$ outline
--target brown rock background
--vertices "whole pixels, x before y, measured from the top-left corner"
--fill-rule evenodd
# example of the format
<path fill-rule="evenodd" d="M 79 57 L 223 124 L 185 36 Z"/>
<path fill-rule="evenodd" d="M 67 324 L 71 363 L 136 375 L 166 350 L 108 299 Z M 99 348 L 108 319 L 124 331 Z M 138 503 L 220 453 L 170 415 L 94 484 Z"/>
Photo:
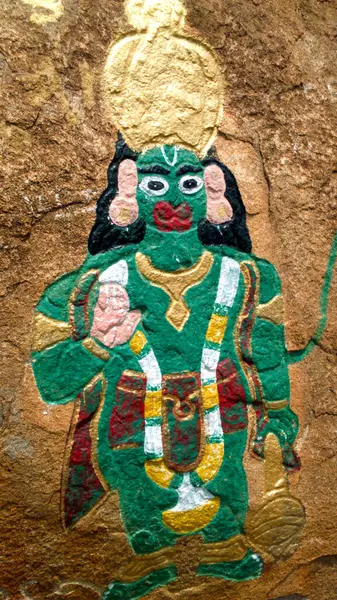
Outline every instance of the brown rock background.
<path fill-rule="evenodd" d="M 59 518 L 60 473 L 72 406 L 46 406 L 39 398 L 29 366 L 32 311 L 42 291 L 57 276 L 80 265 L 86 253 L 86 242 L 94 216 L 95 201 L 105 185 L 107 167 L 113 152 L 115 135 L 99 106 L 98 80 L 110 41 L 128 29 L 121 0 L 1 0 L 2 34 L 0 61 L 2 86 L 1 127 L 2 176 L 0 249 L 1 273 L 0 492 L 1 600 L 97 600 L 119 564 L 127 564 L 130 554 L 120 521 L 117 496 L 113 495 L 97 513 L 68 535 L 61 530 Z M 218 142 L 219 154 L 236 175 L 247 208 L 255 253 L 272 260 L 279 269 L 285 292 L 288 348 L 302 347 L 313 332 L 319 317 L 319 296 L 328 255 L 337 222 L 336 187 L 336 106 L 337 98 L 336 45 L 337 3 L 333 0 L 186 0 L 189 26 L 216 49 L 227 79 L 227 102 Z M 298 442 L 303 467 L 300 476 L 292 479 L 293 490 L 306 506 L 307 522 L 300 550 L 288 561 L 267 567 L 260 580 L 239 584 L 194 577 L 192 567 L 198 548 L 198 538 L 191 538 L 182 544 L 181 579 L 169 588 L 152 593 L 148 598 L 183 600 L 335 600 L 337 596 L 336 440 L 337 419 L 336 386 L 337 364 L 337 277 L 335 273 L 330 294 L 328 327 L 321 343 L 304 363 L 291 368 L 293 407 L 300 416 L 301 430 Z M 258 499 L 262 467 L 247 457 L 253 504 Z"/>

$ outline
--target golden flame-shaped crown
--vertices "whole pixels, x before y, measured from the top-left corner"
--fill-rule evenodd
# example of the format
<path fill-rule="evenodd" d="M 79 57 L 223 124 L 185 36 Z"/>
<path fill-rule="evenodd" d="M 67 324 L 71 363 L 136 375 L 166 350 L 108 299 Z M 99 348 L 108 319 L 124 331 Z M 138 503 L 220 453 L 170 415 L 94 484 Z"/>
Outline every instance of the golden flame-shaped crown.
<path fill-rule="evenodd" d="M 136 33 L 124 37 L 110 48 L 103 72 L 102 83 L 104 99 L 109 119 L 120 130 L 129 146 L 134 150 L 139 152 L 156 145 L 168 144 L 181 146 L 193 151 L 203 157 L 215 138 L 222 114 L 223 96 L 222 75 L 214 52 L 209 46 L 193 38 L 183 36 L 183 32 L 186 10 L 181 0 L 126 0 L 125 9 L 130 24 L 136 29 Z"/>

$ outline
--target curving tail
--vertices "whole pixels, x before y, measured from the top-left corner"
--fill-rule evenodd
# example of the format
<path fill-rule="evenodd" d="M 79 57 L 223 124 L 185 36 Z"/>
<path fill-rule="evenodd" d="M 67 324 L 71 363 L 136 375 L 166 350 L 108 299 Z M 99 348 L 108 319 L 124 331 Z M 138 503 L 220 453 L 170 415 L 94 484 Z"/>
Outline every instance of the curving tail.
<path fill-rule="evenodd" d="M 305 347 L 299 350 L 292 351 L 288 351 L 287 360 L 288 364 L 291 364 L 299 362 L 308 356 L 320 341 L 326 327 L 327 320 L 328 298 L 332 277 L 337 255 L 337 234 L 336 232 L 331 248 L 329 258 L 320 297 L 320 319 L 316 331 L 310 339 Z"/>

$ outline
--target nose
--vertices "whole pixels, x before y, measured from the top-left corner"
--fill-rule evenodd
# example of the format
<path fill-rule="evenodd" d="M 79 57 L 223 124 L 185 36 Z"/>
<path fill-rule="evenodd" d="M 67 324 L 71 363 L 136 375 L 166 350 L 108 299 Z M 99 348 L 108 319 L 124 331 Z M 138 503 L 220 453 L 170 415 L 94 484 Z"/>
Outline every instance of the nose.
<path fill-rule="evenodd" d="M 179 206 L 180 204 L 186 200 L 181 193 L 178 187 L 178 185 L 175 185 L 172 191 L 171 197 L 169 201 L 171 205 L 175 208 Z"/>

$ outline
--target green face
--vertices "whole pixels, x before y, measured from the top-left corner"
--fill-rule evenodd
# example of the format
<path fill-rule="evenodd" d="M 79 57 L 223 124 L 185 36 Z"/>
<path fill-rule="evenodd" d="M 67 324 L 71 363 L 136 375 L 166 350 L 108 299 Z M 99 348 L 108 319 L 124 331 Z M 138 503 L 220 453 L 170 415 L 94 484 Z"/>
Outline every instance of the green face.
<path fill-rule="evenodd" d="M 173 146 L 160 146 L 147 151 L 141 154 L 137 161 L 138 180 L 137 197 L 139 208 L 139 216 L 145 220 L 148 225 L 154 225 L 159 231 L 186 231 L 197 226 L 198 222 L 206 216 L 206 194 L 204 184 L 204 166 L 193 152 Z"/>

